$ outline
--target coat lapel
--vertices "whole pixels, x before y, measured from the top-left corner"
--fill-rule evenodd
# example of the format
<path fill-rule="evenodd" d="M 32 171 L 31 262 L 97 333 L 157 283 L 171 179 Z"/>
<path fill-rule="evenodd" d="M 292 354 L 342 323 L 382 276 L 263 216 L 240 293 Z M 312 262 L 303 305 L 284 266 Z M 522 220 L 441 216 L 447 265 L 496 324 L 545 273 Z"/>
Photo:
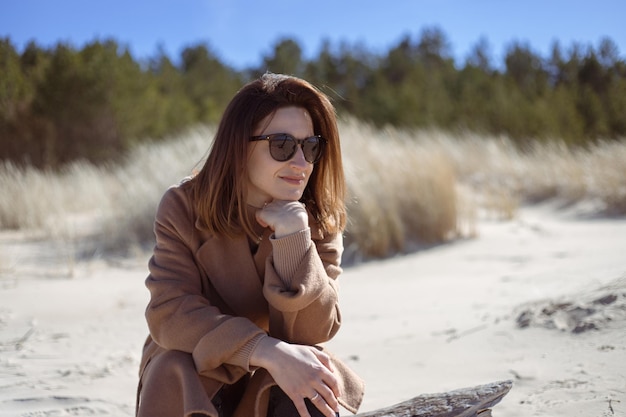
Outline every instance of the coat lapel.
<path fill-rule="evenodd" d="M 232 310 L 234 314 L 255 320 L 267 312 L 267 303 L 263 296 L 262 285 L 262 277 L 264 266 L 264 261 L 271 249 L 271 243 L 264 237 L 258 250 L 254 257 L 250 251 L 246 236 L 232 238 L 210 238 L 200 246 L 195 255 L 198 263 L 203 271 L 207 280 L 211 282 L 220 297 Z"/>

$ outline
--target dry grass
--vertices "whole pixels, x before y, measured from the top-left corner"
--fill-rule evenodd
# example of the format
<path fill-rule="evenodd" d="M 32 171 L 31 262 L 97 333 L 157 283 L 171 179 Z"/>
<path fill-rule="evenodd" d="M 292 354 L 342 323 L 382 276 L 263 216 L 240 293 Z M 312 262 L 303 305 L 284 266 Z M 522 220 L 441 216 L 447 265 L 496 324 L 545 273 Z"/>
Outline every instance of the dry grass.
<path fill-rule="evenodd" d="M 350 221 L 346 236 L 346 256 L 352 260 L 384 257 L 457 238 L 476 235 L 475 219 L 480 210 L 500 219 L 513 218 L 519 205 L 552 199 L 568 204 L 593 204 L 595 214 L 626 215 L 626 144 L 622 142 L 602 142 L 585 150 L 568 148 L 558 143 L 540 144 L 523 153 L 505 138 L 488 138 L 470 133 L 453 135 L 439 131 L 404 131 L 391 128 L 379 130 L 352 120 L 341 121 L 342 144 L 350 195 L 348 205 Z M 120 164 L 100 168 L 80 161 L 58 173 L 44 172 L 29 168 L 19 168 L 7 162 L 0 165 L 0 228 L 42 232 L 69 246 L 82 246 L 75 242 L 89 235 L 94 249 L 126 253 L 133 248 L 151 246 L 153 217 L 159 200 L 166 188 L 191 172 L 204 157 L 214 133 L 213 128 L 196 128 L 174 140 L 144 145 L 136 149 Z"/>
<path fill-rule="evenodd" d="M 112 202 L 109 214 L 104 221 L 103 234 L 103 246 L 106 251 L 124 252 L 131 248 L 141 248 L 153 243 L 153 223 L 156 209 L 162 195 L 169 186 L 178 182 L 183 178 L 190 175 L 203 159 L 214 135 L 214 130 L 209 128 L 194 128 L 179 138 L 164 142 L 138 147 L 127 157 L 126 161 L 111 172 L 114 184 L 109 193 Z"/>
<path fill-rule="evenodd" d="M 357 258 L 384 257 L 410 250 L 416 245 L 440 243 L 457 236 L 458 203 L 454 167 L 450 158 L 435 147 L 428 147 L 390 131 L 381 132 L 353 121 L 347 121 L 342 124 L 342 147 L 345 158 L 349 194 L 348 207 L 350 221 L 347 232 L 346 245 L 346 254 Z"/>
<path fill-rule="evenodd" d="M 122 253 L 151 244 L 154 214 L 160 197 L 168 186 L 188 175 L 207 150 L 214 131 L 208 128 L 198 128 L 190 130 L 179 139 L 143 145 L 135 149 L 119 165 L 97 166 L 83 162 L 77 162 L 58 173 L 37 170 L 33 168 L 19 168 L 9 163 L 0 163 L 0 192 L 12 197 L 0 200 L 0 229 L 20 229 L 30 234 L 43 235 L 70 246 L 77 246 L 76 241 L 86 236 L 90 237 L 89 244 L 81 243 L 81 249 L 88 252 L 99 251 Z"/>
<path fill-rule="evenodd" d="M 536 143 L 530 150 L 521 151 L 505 138 L 484 138 L 470 133 L 454 139 L 441 134 L 434 142 L 447 149 L 445 153 L 453 157 L 459 181 L 472 188 L 480 206 L 489 209 L 500 217 L 507 218 L 514 216 L 516 208 L 521 204 L 531 204 L 553 199 L 565 205 L 585 204 L 593 207 L 589 210 L 598 215 L 619 216 L 626 214 L 626 142 L 606 141 L 591 145 L 587 148 L 569 148 L 560 142 Z"/>

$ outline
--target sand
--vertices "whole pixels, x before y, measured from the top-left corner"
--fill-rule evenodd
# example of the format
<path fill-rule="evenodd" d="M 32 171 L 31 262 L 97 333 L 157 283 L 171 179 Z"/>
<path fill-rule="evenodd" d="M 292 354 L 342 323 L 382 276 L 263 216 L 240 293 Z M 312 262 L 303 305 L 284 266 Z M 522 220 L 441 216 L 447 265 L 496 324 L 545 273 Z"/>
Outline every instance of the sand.
<path fill-rule="evenodd" d="M 522 208 L 514 220 L 502 221 L 483 216 L 477 226 L 479 236 L 387 260 L 365 263 L 348 268 L 340 279 L 343 327 L 328 348 L 352 366 L 366 381 L 367 391 L 361 412 L 387 406 L 423 393 L 439 392 L 511 378 L 515 387 L 493 411 L 494 417 L 532 416 L 626 416 L 626 219 L 583 218 L 547 205 Z M 27 238 L 20 233 L 0 232 L 0 416 L 133 416 L 140 351 L 147 332 L 143 314 L 148 295 L 143 283 L 146 273 L 147 255 L 121 260 L 103 259 L 96 254 L 78 261 L 70 256 L 73 244 Z"/>

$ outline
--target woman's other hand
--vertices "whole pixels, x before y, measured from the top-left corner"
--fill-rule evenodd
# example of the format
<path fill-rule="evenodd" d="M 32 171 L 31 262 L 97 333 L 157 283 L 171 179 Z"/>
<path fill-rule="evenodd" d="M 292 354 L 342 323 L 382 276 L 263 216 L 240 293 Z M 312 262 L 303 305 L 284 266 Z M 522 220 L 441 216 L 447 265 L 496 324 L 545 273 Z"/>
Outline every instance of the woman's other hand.
<path fill-rule="evenodd" d="M 314 347 L 287 343 L 271 337 L 265 337 L 257 346 L 251 357 L 251 364 L 265 368 L 270 374 L 278 385 L 292 401 L 301 417 L 310 417 L 304 399 L 308 398 L 325 416 L 334 417 L 339 410 L 339 404 L 336 398 L 340 396 L 338 381 L 328 355 Z"/>

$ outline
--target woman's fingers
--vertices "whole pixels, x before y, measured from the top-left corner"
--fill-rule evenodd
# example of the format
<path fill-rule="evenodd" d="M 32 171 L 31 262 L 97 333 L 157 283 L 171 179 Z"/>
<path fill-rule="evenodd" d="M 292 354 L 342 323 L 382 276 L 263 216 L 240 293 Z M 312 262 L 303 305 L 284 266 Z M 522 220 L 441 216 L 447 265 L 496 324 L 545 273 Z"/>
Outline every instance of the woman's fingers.
<path fill-rule="evenodd" d="M 338 403 L 335 407 L 331 403 L 334 401 L 336 404 L 336 400 L 334 396 L 331 396 L 333 401 L 329 402 L 324 396 L 317 394 L 313 396 L 309 399 L 312 404 L 321 412 L 326 416 L 331 417 L 335 417 L 337 413 L 338 407 Z"/>
<path fill-rule="evenodd" d="M 257 211 L 256 216 L 257 221 L 264 227 L 269 227 L 274 231 L 277 238 L 285 236 L 289 234 L 294 233 L 308 227 L 308 215 L 303 204 L 297 201 L 289 201 L 275 200 Z"/>
<path fill-rule="evenodd" d="M 337 399 L 332 391 L 327 386 L 319 389 L 317 393 L 311 397 L 309 399 L 313 405 L 325 415 L 330 417 L 334 417 L 338 411 L 339 405 Z"/>
<path fill-rule="evenodd" d="M 280 387 L 292 401 L 301 417 L 311 417 L 306 408 L 305 398 L 309 398 L 312 404 L 324 414 L 333 417 L 339 409 L 339 404 L 337 398 L 340 394 L 338 378 L 334 373 L 334 368 L 329 356 L 325 353 L 314 347 L 302 345 L 290 344 L 269 338 L 270 342 L 263 342 L 255 349 L 254 358 L 254 363 L 266 368 Z"/>
<path fill-rule="evenodd" d="M 317 349 L 313 348 L 315 354 L 318 359 L 324 366 L 329 372 L 324 375 L 323 380 L 326 386 L 328 386 L 334 395 L 334 397 L 338 397 L 342 395 L 341 394 L 338 379 L 335 375 L 335 369 L 329 356 L 325 353 Z"/>
<path fill-rule="evenodd" d="M 327 412 L 324 413 L 332 416 L 339 408 L 339 404 L 337 398 L 338 396 L 332 388 L 328 385 L 324 383 L 318 389 L 317 387 L 318 396 L 314 397 L 316 406 L 319 408 L 320 403 L 321 403 L 328 407 L 328 411 L 333 411 L 332 415 Z"/>
<path fill-rule="evenodd" d="M 339 409 L 339 404 L 337 399 L 340 395 L 338 379 L 334 373 L 335 370 L 329 355 L 314 347 L 310 347 L 315 356 L 323 366 L 322 370 L 321 380 L 315 389 L 315 394 L 309 397 L 312 404 L 325 415 L 330 417 L 334 417 Z"/>

